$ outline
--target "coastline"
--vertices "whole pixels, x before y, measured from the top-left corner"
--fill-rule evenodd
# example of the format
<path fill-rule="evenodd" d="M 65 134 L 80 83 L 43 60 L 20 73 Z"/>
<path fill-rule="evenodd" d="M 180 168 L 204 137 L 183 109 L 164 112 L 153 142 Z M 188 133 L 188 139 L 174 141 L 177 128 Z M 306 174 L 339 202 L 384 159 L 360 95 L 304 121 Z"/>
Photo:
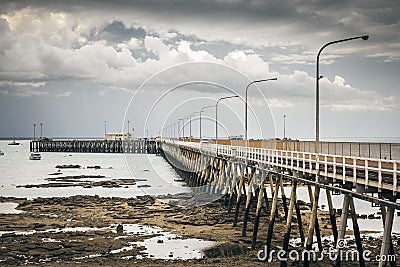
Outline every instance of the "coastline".
<path fill-rule="evenodd" d="M 230 266 L 234 264 L 245 264 L 253 266 L 265 266 L 265 262 L 257 261 L 257 251 L 263 247 L 268 226 L 267 214 L 263 211 L 258 236 L 258 248 L 250 251 L 252 222 L 250 222 L 247 237 L 241 237 L 241 221 L 237 227 L 232 227 L 233 216 L 228 214 L 223 199 L 198 207 L 188 209 L 163 203 L 171 196 L 165 196 L 162 200 L 149 196 L 140 196 L 136 198 L 128 198 L 89 196 L 78 195 L 70 197 L 38 198 L 29 200 L 14 198 L 1 198 L 0 202 L 15 202 L 20 204 L 17 209 L 25 212 L 18 214 L 4 214 L 0 219 L 0 252 L 2 264 L 15 266 L 24 264 L 31 265 L 41 264 L 47 266 L 70 266 L 78 264 L 85 266 L 124 266 L 128 265 L 143 266 L 159 266 L 169 262 L 179 266 Z M 203 251 L 206 258 L 185 260 L 177 259 L 170 260 L 147 258 L 143 247 L 134 246 L 129 250 L 121 249 L 133 242 L 143 242 L 146 238 L 158 236 L 158 232 L 148 236 L 127 234 L 126 229 L 133 224 L 156 227 L 180 236 L 184 239 L 193 238 L 215 242 L 214 246 Z M 278 249 L 281 245 L 285 226 L 284 213 L 280 202 L 279 214 L 276 220 L 272 246 Z M 319 211 L 319 218 L 322 237 L 327 237 L 331 234 L 329 221 L 327 212 Z M 302 216 L 305 220 L 310 209 L 308 204 L 301 203 Z M 363 243 L 371 245 L 379 241 L 378 239 L 365 238 Z M 295 226 L 290 237 L 295 238 L 300 236 Z M 80 231 L 65 231 L 62 229 L 77 229 L 87 229 Z M 122 225 L 123 231 L 117 231 L 117 225 Z M 332 266 L 328 261 L 321 263 L 325 266 Z M 324 240 L 324 246 L 329 247 L 329 242 Z M 304 221 L 304 229 L 307 229 L 308 222 Z M 110 253 L 117 250 L 120 253 Z M 268 266 L 275 266 L 276 262 Z"/>

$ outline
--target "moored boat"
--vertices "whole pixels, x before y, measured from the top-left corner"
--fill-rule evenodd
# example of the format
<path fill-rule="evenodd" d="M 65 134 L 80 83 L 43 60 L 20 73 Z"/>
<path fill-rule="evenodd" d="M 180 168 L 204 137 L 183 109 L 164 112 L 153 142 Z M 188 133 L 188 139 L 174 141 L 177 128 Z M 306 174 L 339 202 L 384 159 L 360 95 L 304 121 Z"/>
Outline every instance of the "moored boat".
<path fill-rule="evenodd" d="M 12 142 L 7 145 L 20 145 L 20 143 L 15 141 L 14 139 L 13 142 Z"/>
<path fill-rule="evenodd" d="M 41 154 L 39 153 L 31 153 L 31 155 L 29 157 L 30 160 L 40 160 L 41 158 Z"/>

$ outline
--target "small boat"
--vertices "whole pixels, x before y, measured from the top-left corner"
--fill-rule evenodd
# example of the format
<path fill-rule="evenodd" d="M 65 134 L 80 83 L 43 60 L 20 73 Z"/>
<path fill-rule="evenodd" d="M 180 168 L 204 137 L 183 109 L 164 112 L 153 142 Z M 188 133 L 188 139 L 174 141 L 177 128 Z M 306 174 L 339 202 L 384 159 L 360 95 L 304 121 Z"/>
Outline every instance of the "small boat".
<path fill-rule="evenodd" d="M 30 160 L 41 160 L 41 154 L 39 153 L 31 153 L 31 155 L 29 157 Z"/>
<path fill-rule="evenodd" d="M 20 143 L 15 141 L 14 139 L 13 142 L 12 142 L 7 145 L 20 145 Z"/>
<path fill-rule="evenodd" d="M 0 149 L 0 156 L 5 154 L 4 153 L 4 151 L 3 153 Z"/>

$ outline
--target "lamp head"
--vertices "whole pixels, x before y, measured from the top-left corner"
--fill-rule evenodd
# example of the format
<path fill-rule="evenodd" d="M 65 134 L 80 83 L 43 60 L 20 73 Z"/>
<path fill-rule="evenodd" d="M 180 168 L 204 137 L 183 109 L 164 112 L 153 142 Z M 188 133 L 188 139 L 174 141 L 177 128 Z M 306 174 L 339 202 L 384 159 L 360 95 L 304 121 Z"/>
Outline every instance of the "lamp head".
<path fill-rule="evenodd" d="M 365 35 L 363 36 L 362 37 L 363 40 L 368 40 L 369 38 L 369 36 L 367 35 Z"/>
<path fill-rule="evenodd" d="M 271 80 L 277 80 L 276 76 L 275 78 L 268 79 Z"/>

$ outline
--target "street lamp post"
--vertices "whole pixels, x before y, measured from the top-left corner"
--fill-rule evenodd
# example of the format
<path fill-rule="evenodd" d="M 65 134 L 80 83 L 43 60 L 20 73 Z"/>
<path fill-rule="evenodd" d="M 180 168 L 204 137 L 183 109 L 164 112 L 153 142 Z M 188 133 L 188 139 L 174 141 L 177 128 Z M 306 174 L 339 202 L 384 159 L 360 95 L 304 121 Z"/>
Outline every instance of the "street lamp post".
<path fill-rule="evenodd" d="M 185 130 L 184 132 L 185 128 L 185 118 L 186 117 L 182 118 L 182 130 L 183 134 L 182 132 L 183 138 L 183 142 L 185 138 Z"/>
<path fill-rule="evenodd" d="M 283 116 L 284 122 L 283 137 L 285 141 L 286 138 L 286 115 Z"/>
<path fill-rule="evenodd" d="M 42 131 L 43 123 L 40 123 L 41 130 L 40 131 L 40 139 L 42 139 L 43 135 L 42 136 Z"/>
<path fill-rule="evenodd" d="M 194 114 L 201 113 L 199 112 L 193 112 L 189 117 L 190 132 L 189 134 L 190 136 L 189 135 L 190 141 L 191 143 L 192 137 L 192 131 L 191 133 L 192 126 L 191 128 L 192 117 Z"/>
<path fill-rule="evenodd" d="M 199 121 L 200 125 L 199 126 L 200 130 L 199 128 L 200 141 L 201 140 L 202 136 L 202 112 L 204 112 L 204 110 L 208 108 L 215 107 L 215 105 L 211 105 L 209 106 L 203 107 L 200 112 L 200 116 Z"/>
<path fill-rule="evenodd" d="M 320 133 L 319 106 L 319 81 L 321 77 L 319 74 L 319 60 L 321 53 L 323 49 L 330 45 L 343 42 L 348 41 L 359 39 L 368 40 L 369 36 L 365 35 L 361 36 L 343 39 L 338 40 L 327 43 L 321 47 L 317 54 L 316 63 L 316 140 L 315 144 L 316 162 L 316 171 L 317 171 L 315 180 L 318 182 L 320 173 L 319 168 L 319 163 L 320 141 Z M 306 250 L 311 250 L 313 239 L 314 230 L 317 217 L 317 211 L 320 189 L 320 187 L 316 183 L 314 194 L 314 198 L 312 208 L 311 215 L 308 232 L 306 246 Z M 305 266 L 309 266 L 309 260 L 307 257 L 305 260 Z M 347 214 L 346 212 L 342 214 Z"/>
<path fill-rule="evenodd" d="M 275 80 L 277 80 L 277 78 L 269 78 L 271 79 L 266 79 L 256 80 L 249 83 L 246 88 L 245 93 L 245 139 L 246 155 L 245 160 L 247 165 L 247 156 L 248 138 L 248 110 L 248 90 L 251 85 L 255 83 L 264 82 Z"/>
<path fill-rule="evenodd" d="M 33 139 L 35 142 L 36 136 L 35 135 L 36 127 L 36 123 L 33 124 L 34 128 L 33 126 L 34 129 L 33 134 Z"/>
<path fill-rule="evenodd" d="M 317 159 L 318 159 L 318 155 L 320 151 L 319 146 L 320 148 L 320 131 L 319 108 L 319 81 L 320 77 L 319 72 L 319 61 L 320 55 L 324 48 L 325 48 L 330 45 L 337 43 L 359 39 L 368 40 L 369 36 L 367 35 L 363 35 L 365 36 L 361 36 L 343 39 L 330 42 L 321 47 L 317 55 L 316 64 L 316 140 L 315 151 L 317 155 Z"/>
<path fill-rule="evenodd" d="M 178 119 L 178 142 L 180 138 L 180 121 L 183 121 L 183 119 Z"/>
<path fill-rule="evenodd" d="M 104 121 L 104 132 L 105 138 L 106 140 L 107 126 L 107 122 L 109 121 Z"/>
<path fill-rule="evenodd" d="M 220 101 L 226 99 L 240 97 L 237 95 L 232 95 L 234 96 L 223 97 L 218 99 L 215 106 L 216 108 L 215 123 L 216 121 L 215 136 L 215 140 L 216 138 L 215 143 L 217 146 L 218 142 L 218 105 Z M 216 148 L 217 150 L 217 147 Z"/>
<path fill-rule="evenodd" d="M 173 140 L 177 139 L 176 138 L 176 122 L 174 122 L 173 125 L 174 125 L 173 128 Z"/>

